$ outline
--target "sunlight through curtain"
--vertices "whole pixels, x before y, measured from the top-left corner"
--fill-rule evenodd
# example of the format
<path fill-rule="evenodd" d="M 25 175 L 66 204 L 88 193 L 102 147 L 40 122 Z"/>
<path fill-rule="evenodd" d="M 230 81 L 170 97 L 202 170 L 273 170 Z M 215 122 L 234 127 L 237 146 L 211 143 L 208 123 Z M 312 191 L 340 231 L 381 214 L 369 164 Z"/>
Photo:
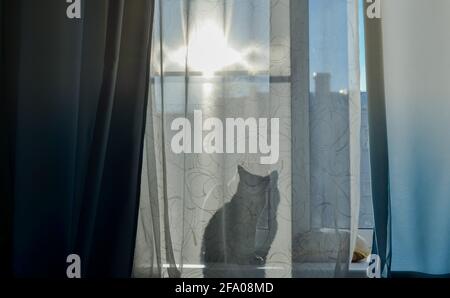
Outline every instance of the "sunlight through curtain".
<path fill-rule="evenodd" d="M 289 277 L 293 276 L 320 277 L 345 276 L 352 258 L 353 247 L 356 240 L 359 207 L 360 109 L 358 38 L 358 9 L 356 0 L 321 1 L 257 0 L 166 0 L 156 1 L 149 99 L 140 210 L 134 265 L 134 277 Z M 229 119 L 248 120 L 244 139 L 228 138 L 229 128 L 226 124 Z M 182 152 L 173 149 L 181 136 L 183 141 Z M 189 123 L 191 127 L 180 134 L 180 127 Z M 245 150 L 239 151 L 239 141 L 245 141 Z M 196 139 L 196 133 L 203 130 L 201 139 Z M 211 135 L 212 130 L 223 133 Z"/>

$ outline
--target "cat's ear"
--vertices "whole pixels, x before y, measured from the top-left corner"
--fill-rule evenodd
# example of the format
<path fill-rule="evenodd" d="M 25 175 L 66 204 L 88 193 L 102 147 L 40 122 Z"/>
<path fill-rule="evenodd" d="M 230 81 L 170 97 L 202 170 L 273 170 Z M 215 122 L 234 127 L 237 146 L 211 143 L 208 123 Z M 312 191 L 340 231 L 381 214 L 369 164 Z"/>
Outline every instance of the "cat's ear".
<path fill-rule="evenodd" d="M 274 171 L 270 174 L 270 178 L 271 182 L 276 183 L 278 181 L 278 177 L 279 177 L 278 171 Z"/>
<path fill-rule="evenodd" d="M 241 175 L 247 172 L 246 171 L 241 165 L 238 165 L 238 171 L 239 175 Z"/>

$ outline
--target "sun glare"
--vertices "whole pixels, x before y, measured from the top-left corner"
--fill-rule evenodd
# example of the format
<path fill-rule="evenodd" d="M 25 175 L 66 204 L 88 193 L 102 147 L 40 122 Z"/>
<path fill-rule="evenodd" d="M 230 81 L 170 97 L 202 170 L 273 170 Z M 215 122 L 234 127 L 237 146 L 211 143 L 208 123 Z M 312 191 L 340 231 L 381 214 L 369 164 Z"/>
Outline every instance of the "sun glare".
<path fill-rule="evenodd" d="M 187 50 L 185 46 L 177 50 L 172 56 L 172 60 L 178 64 L 184 66 L 186 63 L 186 52 L 187 54 L 187 64 L 191 71 L 196 71 L 201 72 L 204 77 L 209 78 L 213 77 L 218 72 L 229 66 L 236 65 L 246 65 L 245 61 L 240 53 L 229 46 L 224 31 L 219 28 L 213 21 L 207 21 L 198 26 L 190 33 L 190 37 Z"/>

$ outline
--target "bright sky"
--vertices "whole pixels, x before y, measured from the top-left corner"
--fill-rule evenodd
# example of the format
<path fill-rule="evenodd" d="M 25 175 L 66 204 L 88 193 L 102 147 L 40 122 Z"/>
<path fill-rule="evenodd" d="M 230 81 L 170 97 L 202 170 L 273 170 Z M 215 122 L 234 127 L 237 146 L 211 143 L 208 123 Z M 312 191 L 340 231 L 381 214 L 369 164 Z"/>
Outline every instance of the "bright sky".
<path fill-rule="evenodd" d="M 347 11 L 347 0 L 315 0 L 310 2 L 310 51 L 311 91 L 315 88 L 313 73 L 331 73 L 331 90 L 336 91 L 348 88 L 348 79 L 346 70 L 348 64 L 347 21 L 346 17 Z M 366 92 L 365 59 L 364 32 L 364 23 L 363 0 L 360 0 L 359 22 L 360 42 L 359 41 L 360 54 L 361 90 Z"/>

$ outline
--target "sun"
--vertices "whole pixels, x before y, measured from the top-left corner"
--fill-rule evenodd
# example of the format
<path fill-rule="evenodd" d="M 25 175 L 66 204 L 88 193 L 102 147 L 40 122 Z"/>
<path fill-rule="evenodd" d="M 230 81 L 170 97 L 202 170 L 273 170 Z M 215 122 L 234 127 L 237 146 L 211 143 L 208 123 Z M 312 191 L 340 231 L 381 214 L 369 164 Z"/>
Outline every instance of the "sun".
<path fill-rule="evenodd" d="M 190 71 L 201 72 L 204 77 L 209 78 L 213 77 L 218 72 L 225 69 L 226 67 L 234 65 L 246 65 L 245 59 L 240 53 L 229 46 L 225 33 L 212 21 L 205 21 L 198 25 L 190 32 L 190 36 L 187 47 L 185 46 L 180 48 L 171 55 L 171 60 L 182 66 L 187 65 Z"/>

